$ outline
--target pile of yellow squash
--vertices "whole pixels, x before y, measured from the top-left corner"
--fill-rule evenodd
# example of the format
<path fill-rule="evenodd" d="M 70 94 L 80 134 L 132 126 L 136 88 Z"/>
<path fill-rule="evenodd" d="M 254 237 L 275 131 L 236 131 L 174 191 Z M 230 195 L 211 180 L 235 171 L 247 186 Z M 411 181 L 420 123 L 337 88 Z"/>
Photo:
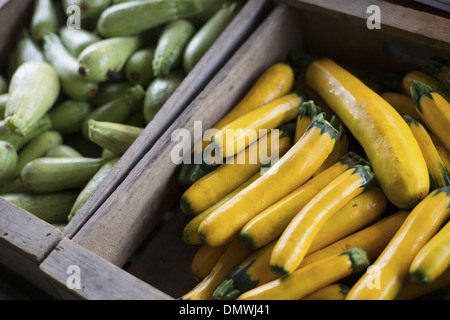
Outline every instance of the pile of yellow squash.
<path fill-rule="evenodd" d="M 191 265 L 192 275 L 199 283 L 179 299 L 186 300 L 407 300 L 421 298 L 440 290 L 449 298 L 450 274 L 450 62 L 432 57 L 424 70 L 413 70 L 402 76 L 401 90 L 377 92 L 343 67 L 328 58 L 305 59 L 293 52 L 290 61 L 273 64 L 260 76 L 238 104 L 214 127 L 217 133 L 210 140 L 201 142 L 192 152 L 203 152 L 201 164 L 182 164 L 180 183 L 187 185 L 180 201 L 180 209 L 190 218 L 182 234 L 185 243 L 199 246 Z M 249 161 L 254 148 L 269 148 L 276 141 L 279 150 Z M 210 147 L 223 152 L 222 158 L 247 161 L 217 163 L 207 151 Z M 268 134 L 243 137 L 247 132 L 266 129 Z M 228 129 L 245 133 L 225 136 Z"/>

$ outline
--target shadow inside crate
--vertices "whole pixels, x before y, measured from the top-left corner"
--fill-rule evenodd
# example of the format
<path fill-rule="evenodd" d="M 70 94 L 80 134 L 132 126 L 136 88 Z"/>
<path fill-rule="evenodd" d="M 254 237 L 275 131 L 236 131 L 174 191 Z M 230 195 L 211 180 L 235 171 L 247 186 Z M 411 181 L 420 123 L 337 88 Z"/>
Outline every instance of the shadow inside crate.
<path fill-rule="evenodd" d="M 146 282 L 176 299 L 191 290 L 198 283 L 191 274 L 190 267 L 193 258 L 200 245 L 195 246 L 186 244 L 182 238 L 182 232 L 189 219 L 186 215 L 179 210 L 175 208 L 175 210 L 168 211 L 150 234 L 123 268 L 128 272 Z"/>

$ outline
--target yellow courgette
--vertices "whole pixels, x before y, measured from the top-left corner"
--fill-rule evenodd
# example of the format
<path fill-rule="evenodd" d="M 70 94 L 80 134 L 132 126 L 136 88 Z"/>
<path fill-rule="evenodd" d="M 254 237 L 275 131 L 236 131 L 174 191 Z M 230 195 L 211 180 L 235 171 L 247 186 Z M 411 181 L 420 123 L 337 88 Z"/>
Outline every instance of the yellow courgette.
<path fill-rule="evenodd" d="M 321 300 L 319 301 L 328 300 L 344 300 L 345 297 L 349 290 L 348 286 L 344 284 L 336 283 L 337 284 L 333 284 L 329 285 L 317 290 L 301 299 L 302 300 Z"/>
<path fill-rule="evenodd" d="M 369 260 L 364 250 L 359 248 L 352 248 L 344 252 L 334 255 L 316 262 L 305 267 L 297 270 L 288 277 L 283 278 L 279 278 L 248 291 L 244 293 L 236 299 L 240 300 L 298 300 L 325 286 L 329 285 L 347 277 L 364 269 L 370 264 Z"/>
<path fill-rule="evenodd" d="M 215 203 L 234 190 L 258 172 L 264 165 L 268 164 L 277 157 L 283 156 L 293 144 L 292 138 L 288 130 L 281 128 L 277 131 L 272 131 L 267 134 L 238 154 L 234 157 L 232 162 L 228 161 L 213 171 L 207 174 L 198 180 L 185 191 L 182 196 L 180 202 L 180 207 L 183 212 L 189 215 L 196 215 L 212 206 Z"/>
<path fill-rule="evenodd" d="M 227 247 L 226 245 L 217 247 L 213 247 L 202 245 L 195 254 L 191 263 L 191 272 L 195 280 L 201 281 L 207 276 L 208 276 L 221 257 L 225 251 Z"/>
<path fill-rule="evenodd" d="M 412 280 L 421 284 L 426 284 L 433 281 L 445 272 L 445 271 L 450 265 L 450 222 L 447 222 L 443 228 L 427 242 L 423 248 L 418 252 L 411 264 L 409 272 L 410 277 Z"/>
<path fill-rule="evenodd" d="M 253 84 L 241 100 L 218 122 L 212 128 L 221 129 L 226 125 L 247 113 L 252 111 L 289 93 L 292 89 L 294 81 L 294 73 L 290 65 L 283 63 L 276 63 L 265 70 Z M 181 183 L 190 185 L 198 179 L 196 175 L 192 176 L 192 171 L 202 171 L 199 164 L 195 165 L 184 164 L 180 173 L 179 180 Z M 205 148 L 209 145 L 209 141 L 201 140 L 194 145 L 192 152 L 192 158 L 196 159 L 198 154 L 202 154 Z"/>
<path fill-rule="evenodd" d="M 275 100 L 253 111 L 252 111 L 229 123 L 211 137 L 211 143 L 204 149 L 203 156 L 204 162 L 208 165 L 213 165 L 216 163 L 221 163 L 225 159 L 236 155 L 269 131 L 278 127 L 283 124 L 288 123 L 297 117 L 302 99 L 297 93 L 291 93 Z"/>
<path fill-rule="evenodd" d="M 386 195 L 393 204 L 400 208 L 409 208 L 416 204 L 429 193 L 429 179 L 427 167 L 419 147 L 410 130 L 398 112 L 382 98 L 353 75 L 330 59 L 324 58 L 306 64 L 305 73 L 306 84 L 318 93 L 333 110 L 345 126 L 353 135 L 363 148 L 366 154 L 381 187 Z"/>
<path fill-rule="evenodd" d="M 363 158 L 351 152 L 344 156 L 332 166 L 321 174 L 311 179 L 254 217 L 241 229 L 239 236 L 242 245 L 249 249 L 254 249 L 262 247 L 280 236 L 295 215 L 321 190 L 340 174 L 354 165 L 364 162 Z"/>
<path fill-rule="evenodd" d="M 334 114 L 330 120 L 330 124 L 338 130 L 339 134 L 335 147 L 331 153 L 325 161 L 314 174 L 314 177 L 331 166 L 336 163 L 339 159 L 341 157 L 348 153 L 349 149 L 349 142 L 350 144 L 348 133 L 344 127 Z"/>
<path fill-rule="evenodd" d="M 344 251 L 350 247 L 332 245 L 338 240 L 349 235 L 363 227 L 372 223 L 381 215 L 386 207 L 386 199 L 380 190 L 376 188 L 369 188 L 369 189 L 353 199 L 348 203 L 325 224 L 313 242 L 309 249 L 307 254 L 300 267 L 317 260 L 318 256 L 323 257 L 322 252 L 330 255 Z M 233 269 L 222 284 L 220 284 L 213 295 L 214 299 L 234 299 L 240 294 L 260 285 L 264 284 L 277 278 L 277 277 L 270 269 L 270 259 L 276 240 L 273 241 L 258 249 Z M 349 239 L 354 235 L 347 237 L 352 243 L 366 245 L 368 240 L 370 243 L 369 250 L 375 246 L 379 247 L 384 245 L 383 239 L 389 239 L 392 234 L 391 230 L 395 227 L 395 221 L 390 218 L 385 223 L 381 224 L 381 222 L 367 228 L 368 231 L 362 232 L 357 232 L 360 241 L 353 241 Z M 332 246 L 332 250 L 326 249 Z M 369 231 L 375 228 L 374 232 Z"/>
<path fill-rule="evenodd" d="M 221 257 L 212 270 L 208 275 L 190 291 L 182 296 L 179 300 L 208 300 L 212 299 L 212 295 L 217 286 L 223 281 L 234 266 L 251 254 L 251 251 L 245 249 L 240 245 L 238 240 L 236 238 L 234 241 L 230 242 Z"/>
<path fill-rule="evenodd" d="M 391 91 L 386 91 L 381 94 L 381 97 L 387 101 L 392 107 L 394 107 L 401 116 L 409 115 L 416 120 L 420 120 L 420 117 L 416 110 L 414 102 L 411 98 L 409 94 Z"/>
<path fill-rule="evenodd" d="M 337 212 L 347 203 L 362 192 L 373 183 L 374 176 L 369 166 L 355 165 L 338 176 L 317 194 L 299 211 L 286 228 L 278 240 L 271 257 L 271 270 L 276 274 L 282 277 L 290 275 L 299 266 L 307 252 L 312 242 L 319 232 L 322 226 Z"/>
<path fill-rule="evenodd" d="M 326 159 L 334 147 L 337 137 L 337 131 L 324 118 L 323 114 L 319 114 L 299 141 L 273 166 L 258 179 L 236 195 L 226 203 L 210 214 L 199 226 L 199 235 L 203 242 L 212 246 L 221 245 L 229 241 L 238 234 L 242 227 L 255 216 L 306 182 Z"/>
<path fill-rule="evenodd" d="M 301 103 L 299 114 L 297 118 L 296 126 L 295 137 L 294 141 L 297 142 L 305 132 L 308 127 L 312 122 L 316 116 L 322 112 L 321 108 L 317 105 L 311 100 Z"/>
<path fill-rule="evenodd" d="M 259 172 L 252 177 L 240 186 L 213 205 L 209 208 L 205 210 L 191 219 L 187 224 L 183 230 L 182 236 L 184 241 L 188 244 L 194 245 L 203 243 L 199 236 L 198 231 L 200 225 L 207 216 L 208 216 L 215 210 L 221 206 L 253 182 L 261 176 Z"/>
<path fill-rule="evenodd" d="M 408 276 L 408 272 L 412 261 L 419 251 L 447 220 L 450 216 L 450 187 L 445 187 L 433 191 L 418 204 L 414 208 L 409 214 L 394 236 L 373 264 L 377 270 L 378 280 L 380 285 L 373 287 L 367 284 L 373 276 L 369 274 L 365 274 L 354 284 L 346 298 L 350 300 L 391 300 L 395 298 Z"/>
<path fill-rule="evenodd" d="M 433 56 L 429 58 L 428 58 L 425 63 L 423 67 L 424 70 L 430 75 L 448 87 L 447 80 L 450 73 L 450 61 L 444 58 L 437 56 Z"/>
<path fill-rule="evenodd" d="M 411 87 L 411 96 L 415 103 L 418 112 L 422 120 L 427 127 L 443 144 L 447 150 L 450 150 L 450 136 L 448 132 L 450 125 L 450 102 L 445 99 L 443 95 L 436 91 L 431 87 L 422 82 L 414 80 Z"/>
<path fill-rule="evenodd" d="M 403 92 L 409 95 L 410 93 L 410 89 L 414 81 L 419 81 L 429 86 L 434 90 L 442 95 L 446 100 L 450 102 L 450 91 L 447 87 L 437 80 L 431 76 L 421 71 L 415 70 L 409 72 L 404 75 L 401 83 Z"/>
<path fill-rule="evenodd" d="M 440 289 L 444 288 L 448 288 L 450 285 L 450 267 L 445 272 L 436 279 L 430 283 L 426 284 L 420 284 L 413 281 L 408 278 L 403 285 L 399 292 L 395 298 L 395 300 L 413 300 Z"/>
<path fill-rule="evenodd" d="M 418 121 L 409 116 L 403 116 L 405 120 L 409 126 L 421 149 L 427 165 L 430 177 L 430 190 L 450 185 L 450 172 L 441 158 L 430 136 L 427 131 L 422 124 Z"/>

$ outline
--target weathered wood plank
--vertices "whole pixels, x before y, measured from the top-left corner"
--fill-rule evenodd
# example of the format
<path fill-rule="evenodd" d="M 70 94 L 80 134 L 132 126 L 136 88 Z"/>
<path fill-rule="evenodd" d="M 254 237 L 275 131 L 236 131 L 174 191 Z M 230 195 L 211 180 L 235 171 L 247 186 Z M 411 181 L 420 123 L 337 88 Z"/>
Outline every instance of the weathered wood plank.
<path fill-rule="evenodd" d="M 68 238 L 64 238 L 39 267 L 41 271 L 46 276 L 57 291 L 61 299 L 104 300 L 172 300 L 172 297 L 156 289 L 120 268 L 115 266 L 82 247 L 78 245 Z"/>
<path fill-rule="evenodd" d="M 53 293 L 52 289 L 39 271 L 38 266 L 63 238 L 62 234 L 58 229 L 36 217 L 30 213 L 8 202 L 0 197 L 0 263 L 24 277 L 27 280 L 35 284 L 49 293 Z"/>

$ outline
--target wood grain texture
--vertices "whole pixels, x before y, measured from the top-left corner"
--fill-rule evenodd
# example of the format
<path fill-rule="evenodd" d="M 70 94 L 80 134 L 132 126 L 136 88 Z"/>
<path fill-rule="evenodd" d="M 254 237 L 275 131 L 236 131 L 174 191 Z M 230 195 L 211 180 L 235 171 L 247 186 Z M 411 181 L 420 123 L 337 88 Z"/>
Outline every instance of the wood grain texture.
<path fill-rule="evenodd" d="M 63 238 L 62 234 L 58 229 L 36 217 L 30 213 L 10 203 L 0 197 L 0 264 L 4 265 L 24 278 L 52 295 L 54 291 L 38 270 L 39 265 Z"/>
<path fill-rule="evenodd" d="M 65 237 L 39 267 L 42 273 L 46 275 L 61 299 L 104 300 L 173 300 L 170 296 L 152 287 L 146 283 L 123 270 L 111 264 Z M 80 288 L 75 288 L 71 289 L 67 286 L 67 282 L 70 276 L 75 274 L 67 270 L 69 266 L 77 266 L 79 269 Z"/>
<path fill-rule="evenodd" d="M 146 127 L 142 133 L 122 157 L 105 180 L 86 202 L 74 218 L 70 222 L 63 231 L 65 236 L 72 238 L 76 233 L 118 186 L 147 151 L 154 145 L 157 140 L 170 126 L 181 113 L 195 98 L 235 51 L 247 38 L 254 29 L 272 8 L 270 0 L 249 0 L 194 68 L 187 76 L 150 123 Z"/>
<path fill-rule="evenodd" d="M 15 43 L 18 32 L 29 20 L 31 16 L 32 6 L 32 0 L 11 0 L 9 1 L 3 1 L 0 4 L 0 20 L 1 24 L 0 31 L 0 72 L 5 72 L 6 63 L 8 54 L 10 53 Z"/>
<path fill-rule="evenodd" d="M 293 41 L 289 32 L 280 32 L 294 27 L 296 21 L 287 8 L 283 6 L 272 12 L 271 19 L 266 20 L 237 52 L 194 101 L 186 109 L 180 116 L 133 169 L 123 182 L 100 207 L 97 211 L 72 239 L 81 245 L 116 265 L 123 265 L 143 239 L 147 236 L 155 222 L 161 217 L 160 207 L 167 195 L 174 202 L 179 201 L 171 193 L 170 183 L 176 179 L 179 168 L 171 159 L 171 151 L 179 143 L 171 140 L 172 133 L 178 128 L 185 128 L 193 137 L 194 122 L 201 121 L 203 130 L 210 128 L 239 100 L 259 76 L 271 65 L 280 61 L 284 61 L 289 50 L 299 45 Z M 266 39 L 273 39 L 269 46 Z"/>
<path fill-rule="evenodd" d="M 375 5 L 380 8 L 381 16 L 381 30 L 384 28 L 392 36 L 397 36 L 417 44 L 423 45 L 441 52 L 450 52 L 450 20 L 443 16 L 419 10 L 412 7 L 402 6 L 398 4 L 381 0 L 360 0 L 356 2 L 351 0 L 330 1 L 326 0 L 282 0 L 286 3 L 290 5 L 312 13 L 326 14 L 342 21 L 341 23 L 348 21 L 359 23 L 362 28 L 366 28 L 366 21 L 372 13 L 367 13 L 367 8 L 371 5 Z M 342 34 L 343 37 L 351 37 L 351 34 Z M 339 24 L 338 20 L 335 24 Z"/>

